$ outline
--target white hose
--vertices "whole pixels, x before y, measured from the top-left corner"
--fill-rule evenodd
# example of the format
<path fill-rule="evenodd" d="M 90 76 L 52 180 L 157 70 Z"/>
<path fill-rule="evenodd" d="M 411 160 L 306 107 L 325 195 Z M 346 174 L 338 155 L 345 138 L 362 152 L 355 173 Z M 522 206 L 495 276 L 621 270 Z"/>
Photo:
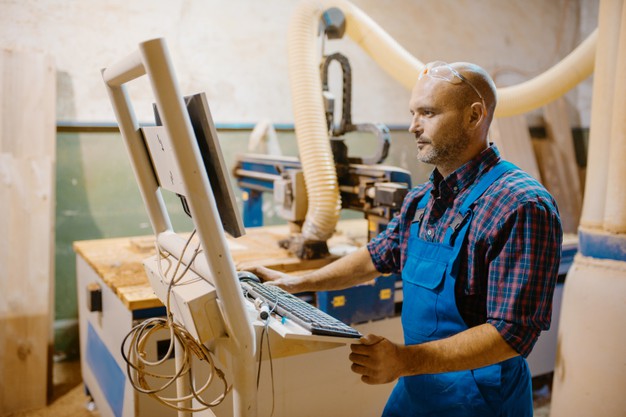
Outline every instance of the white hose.
<path fill-rule="evenodd" d="M 528 112 L 557 99 L 593 73 L 597 36 L 597 28 L 578 47 L 562 60 L 546 71 L 532 79 L 517 85 L 497 89 L 498 101 L 495 117 L 507 117 Z M 346 16 L 347 35 L 374 59 L 386 72 L 409 90 L 413 88 L 423 63 L 414 57 L 361 10 L 346 0 L 326 0 L 325 7 L 339 7 Z"/>
<path fill-rule="evenodd" d="M 346 18 L 346 33 L 356 43 L 391 76 L 408 89 L 412 89 L 423 63 L 414 57 L 362 11 L 347 0 L 305 0 L 297 7 L 290 23 L 288 42 L 289 70 L 296 133 L 307 189 L 309 208 L 302 231 L 304 239 L 325 240 L 331 236 L 338 220 L 341 206 L 337 179 L 326 126 L 319 73 L 319 58 L 315 52 L 318 26 L 321 14 L 330 7 L 336 7 L 342 10 Z M 495 117 L 506 117 L 530 111 L 558 98 L 587 77 L 593 72 L 597 39 L 597 29 L 564 59 L 548 70 L 532 79 L 518 85 L 497 89 L 498 102 Z"/>
<path fill-rule="evenodd" d="M 585 193 L 580 225 L 588 228 L 599 229 L 603 228 L 607 191 L 608 165 L 609 161 L 612 111 L 614 98 L 614 84 L 618 51 L 619 30 L 621 22 L 621 2 L 613 2 L 601 1 L 599 8 L 599 33 L 598 48 L 595 61 L 595 75 L 593 80 L 591 113 Z"/>
<path fill-rule="evenodd" d="M 288 35 L 289 78 L 291 87 L 295 129 L 308 197 L 308 209 L 302 231 L 303 239 L 308 240 L 320 240 L 325 241 L 332 236 L 340 214 L 341 204 L 337 177 L 327 129 L 322 96 L 321 77 L 318 69 L 320 58 L 314 53 L 320 16 L 324 10 L 319 2 L 305 1 L 298 6 L 290 23 Z"/>
<path fill-rule="evenodd" d="M 368 16 L 362 10 L 345 0 L 328 0 L 325 7 L 339 7 L 346 17 L 346 34 L 371 57 L 382 68 L 408 90 L 412 89 L 416 81 L 420 70 L 425 65 L 421 61 L 414 57 Z"/>
<path fill-rule="evenodd" d="M 614 77 L 612 79 L 612 108 L 607 109 L 612 118 L 609 123 L 610 132 L 607 149 L 609 164 L 600 168 L 607 173 L 603 229 L 608 232 L 626 234 L 626 190 L 623 183 L 626 178 L 626 165 L 623 160 L 626 155 L 626 118 L 625 113 L 626 105 L 626 6 L 621 2 L 615 2 L 616 4 L 613 8 L 616 14 L 621 17 L 621 22 L 618 27 L 619 33 L 616 40 Z M 617 9 L 621 8 L 621 14 Z"/>
<path fill-rule="evenodd" d="M 528 112 L 555 100 L 563 95 L 593 73 L 598 32 L 597 28 L 572 52 L 548 70 L 532 79 L 517 85 L 497 89 L 498 102 L 495 112 L 495 117 L 507 117 Z"/>
<path fill-rule="evenodd" d="M 593 82 L 591 114 L 587 164 L 585 194 L 580 225 L 588 228 L 599 229 L 603 228 L 607 191 L 607 184 L 610 147 L 612 113 L 614 98 L 614 82 L 616 75 L 619 33 L 621 22 L 621 14 L 622 2 L 613 2 L 601 1 L 599 8 L 599 23 L 598 48 L 595 60 L 595 74 Z"/>

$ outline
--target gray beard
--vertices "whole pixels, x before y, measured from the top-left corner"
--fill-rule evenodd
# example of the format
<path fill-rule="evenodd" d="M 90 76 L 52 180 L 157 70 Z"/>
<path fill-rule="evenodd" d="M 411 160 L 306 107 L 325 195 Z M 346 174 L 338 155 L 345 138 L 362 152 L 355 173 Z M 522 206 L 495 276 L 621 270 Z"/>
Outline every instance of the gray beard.
<path fill-rule="evenodd" d="M 431 142 L 429 151 L 421 154 L 418 151 L 417 159 L 421 162 L 433 165 L 447 165 L 456 161 L 460 155 L 469 145 L 469 139 L 464 135 L 460 135 L 457 140 L 447 141 L 443 144 L 439 144 L 435 147 Z"/>

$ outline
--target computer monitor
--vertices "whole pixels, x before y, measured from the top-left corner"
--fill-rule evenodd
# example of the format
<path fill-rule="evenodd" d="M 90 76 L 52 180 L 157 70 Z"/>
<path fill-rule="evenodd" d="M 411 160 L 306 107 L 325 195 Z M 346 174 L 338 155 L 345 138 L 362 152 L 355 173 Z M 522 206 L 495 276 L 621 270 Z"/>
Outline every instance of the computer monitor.
<path fill-rule="evenodd" d="M 213 120 L 205 93 L 200 93 L 183 97 L 187 109 L 203 162 L 215 199 L 221 221 L 225 231 L 234 237 L 242 236 L 245 232 L 241 216 L 237 206 L 234 192 L 222 153 L 218 135 Z M 186 213 L 191 216 L 185 196 L 179 194 L 182 203 Z M 154 105 L 155 122 L 159 127 L 162 123 L 156 105 Z"/>

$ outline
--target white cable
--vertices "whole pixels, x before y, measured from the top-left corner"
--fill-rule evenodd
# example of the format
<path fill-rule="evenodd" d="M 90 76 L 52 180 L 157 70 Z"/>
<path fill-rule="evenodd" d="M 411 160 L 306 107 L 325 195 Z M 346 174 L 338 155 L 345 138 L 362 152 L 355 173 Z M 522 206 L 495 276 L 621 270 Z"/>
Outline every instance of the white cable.
<path fill-rule="evenodd" d="M 269 319 L 265 321 L 261 334 L 259 345 L 259 362 L 257 374 L 257 391 L 258 391 L 260 383 L 261 368 L 263 356 L 263 342 L 264 336 L 266 333 L 268 355 L 270 367 L 271 390 L 272 392 L 272 406 L 270 414 L 270 417 L 274 416 L 275 402 L 275 389 L 274 382 L 273 361 L 271 353 L 271 349 L 269 337 Z M 273 312 L 277 304 L 277 301 L 271 311 Z"/>
<path fill-rule="evenodd" d="M 219 405 L 230 391 L 232 387 L 228 385 L 223 371 L 216 366 L 211 352 L 202 344 L 196 341 L 192 335 L 182 326 L 174 322 L 170 307 L 171 290 L 178 285 L 189 269 L 196 256 L 202 252 L 199 243 L 196 247 L 190 261 L 177 277 L 183 256 L 195 234 L 195 229 L 189 237 L 175 266 L 173 266 L 168 253 L 163 251 L 155 239 L 158 272 L 162 281 L 168 284 L 168 290 L 166 300 L 166 317 L 150 318 L 133 327 L 123 340 L 121 348 L 122 356 L 126 363 L 129 381 L 136 391 L 149 395 L 163 405 L 179 411 L 194 412 L 202 411 Z M 170 334 L 170 342 L 166 354 L 160 359 L 153 361 L 149 360 L 145 349 L 152 337 L 161 330 L 167 330 Z M 174 340 L 179 340 L 181 348 L 176 354 L 182 356 L 182 366 L 175 374 L 165 374 L 157 373 L 147 370 L 163 363 L 169 359 L 174 349 Z M 182 397 L 166 397 L 158 394 L 174 383 L 179 378 L 187 378 L 192 393 Z M 209 368 L 207 379 L 200 388 L 196 388 L 196 382 L 191 364 L 194 356 L 199 359 L 199 363 L 205 363 Z M 212 383 L 216 375 L 222 382 L 224 386 L 223 392 L 211 402 L 201 397 Z M 195 399 L 202 406 L 194 408 L 179 406 L 180 402 Z M 148 381 L 147 377 L 158 380 L 166 380 L 163 384 L 156 388 Z M 167 267 L 164 273 L 161 263 L 167 260 Z M 168 279 L 169 272 L 174 268 Z M 128 348 L 125 350 L 128 341 Z"/>

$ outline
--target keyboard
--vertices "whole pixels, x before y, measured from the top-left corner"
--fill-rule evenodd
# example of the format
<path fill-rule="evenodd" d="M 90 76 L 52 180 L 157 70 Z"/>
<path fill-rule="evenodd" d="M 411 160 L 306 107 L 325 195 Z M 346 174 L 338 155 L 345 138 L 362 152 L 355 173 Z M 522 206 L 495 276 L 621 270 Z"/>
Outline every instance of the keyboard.
<path fill-rule="evenodd" d="M 270 285 L 265 285 L 253 279 L 247 279 L 240 276 L 240 280 L 244 295 L 255 300 L 260 299 L 267 303 L 270 310 L 284 318 L 291 320 L 302 327 L 308 330 L 313 334 L 352 338 L 360 338 L 362 335 L 357 330 L 337 319 L 322 311 L 305 301 L 291 294 L 276 286 Z"/>

